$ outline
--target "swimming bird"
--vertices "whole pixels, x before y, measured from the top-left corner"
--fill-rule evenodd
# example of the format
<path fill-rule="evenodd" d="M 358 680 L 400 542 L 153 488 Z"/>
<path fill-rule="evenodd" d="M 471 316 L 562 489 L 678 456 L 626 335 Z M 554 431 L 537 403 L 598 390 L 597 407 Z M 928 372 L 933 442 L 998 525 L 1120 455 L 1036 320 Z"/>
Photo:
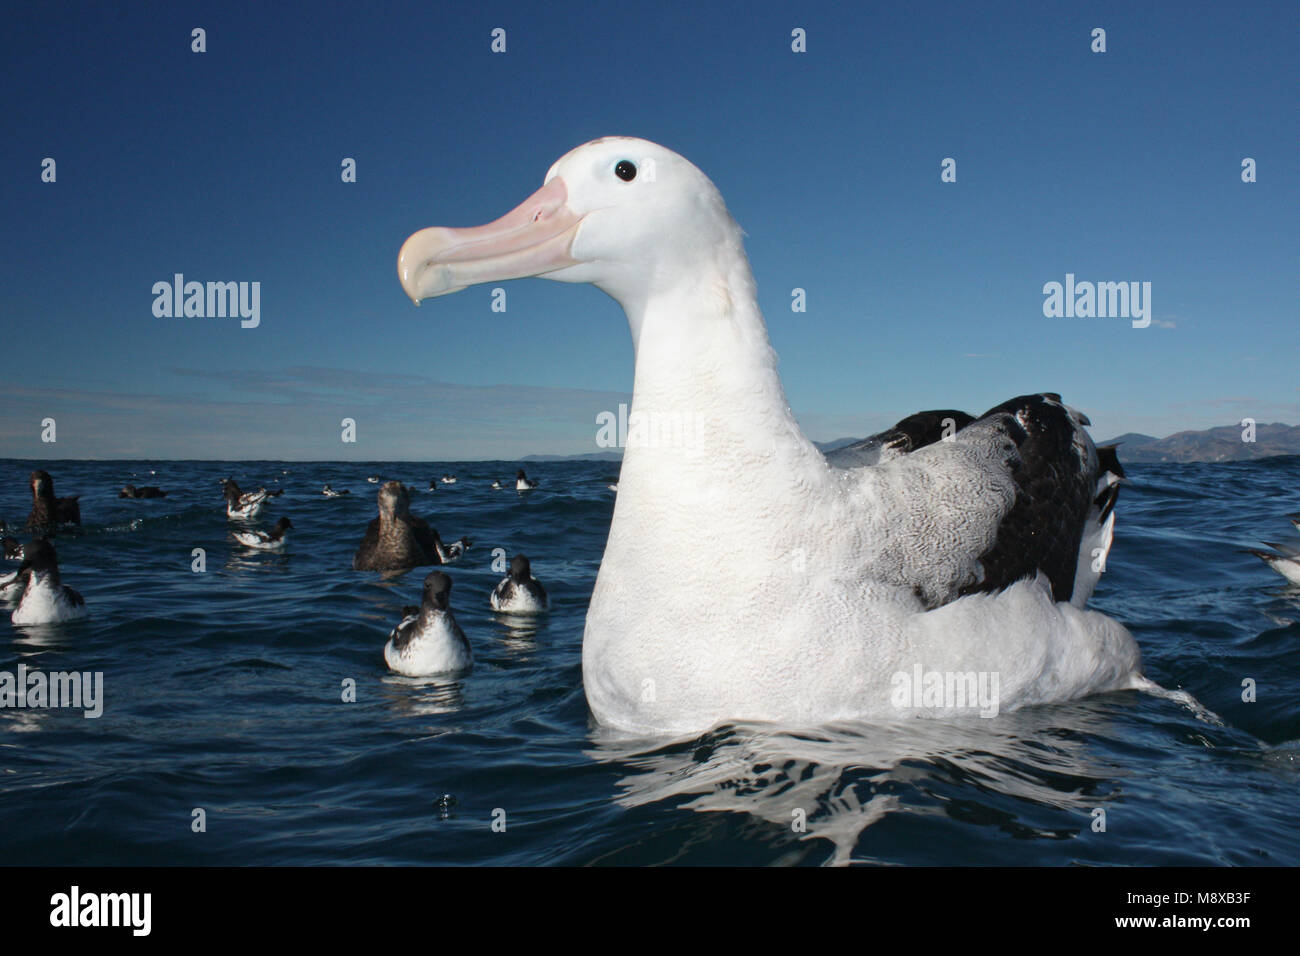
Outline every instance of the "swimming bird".
<path fill-rule="evenodd" d="M 1300 585 L 1300 549 L 1285 544 L 1270 542 L 1263 542 L 1269 547 L 1275 550 L 1270 552 L 1257 549 L 1243 549 L 1243 553 L 1251 554 L 1259 558 L 1275 571 L 1284 577 L 1293 584 Z"/>
<path fill-rule="evenodd" d="M 429 481 L 427 490 L 432 492 L 437 490 L 437 483 L 436 479 L 431 478 Z"/>
<path fill-rule="evenodd" d="M 30 573 L 29 569 L 21 567 L 13 571 L 0 575 L 0 601 L 8 605 L 14 605 L 19 601 L 26 586 Z"/>
<path fill-rule="evenodd" d="M 287 543 L 287 530 L 294 528 L 291 521 L 288 517 L 280 517 L 270 532 L 259 530 L 235 531 L 231 532 L 236 540 L 247 547 L 264 550 L 282 550 Z"/>
<path fill-rule="evenodd" d="M 516 477 L 516 490 L 521 491 L 536 489 L 539 483 L 537 480 L 528 478 L 523 469 L 518 469 Z"/>
<path fill-rule="evenodd" d="M 529 276 L 592 283 L 619 302 L 627 317 L 636 355 L 632 407 L 643 419 L 692 422 L 690 441 L 627 442 L 607 544 L 588 609 L 582 649 L 584 688 L 592 714 L 601 724 L 637 733 L 701 732 L 724 720 L 761 720 L 806 727 L 841 719 L 887 719 L 972 713 L 953 697 L 910 701 L 896 691 L 915 674 L 999 674 L 1001 711 L 1144 685 L 1137 644 L 1121 623 L 1083 607 L 1106 566 L 1121 471 L 1114 450 L 1097 450 L 1085 429 L 1087 420 L 1052 393 L 1023 395 L 975 417 L 933 412 L 912 416 L 848 454 L 826 456 L 801 431 L 785 397 L 738 226 L 713 183 L 686 158 L 646 140 L 610 136 L 573 149 L 552 166 L 538 192 L 498 221 L 472 230 L 430 227 L 410 235 L 399 252 L 397 276 L 415 302 L 482 283 Z"/>
<path fill-rule="evenodd" d="M 446 564 L 460 557 L 472 542 L 464 537 L 449 546 L 444 544 L 437 532 L 422 519 L 410 513 L 409 492 L 399 481 L 390 481 L 382 485 L 378 494 L 379 515 L 369 523 L 366 534 L 353 559 L 353 568 L 357 570 L 401 570 L 423 565 Z"/>
<path fill-rule="evenodd" d="M 270 498 L 280 496 L 283 492 L 282 488 L 269 492 L 264 486 L 253 492 L 243 493 L 237 483 L 231 478 L 221 479 L 228 517 L 234 519 L 244 519 L 257 516 Z"/>
<path fill-rule="evenodd" d="M 25 527 L 29 530 L 39 530 L 52 528 L 60 524 L 82 524 L 78 500 L 80 496 L 56 497 L 54 493 L 53 481 L 49 473 L 43 470 L 36 470 L 29 475 L 29 484 L 33 497 L 33 505 Z"/>
<path fill-rule="evenodd" d="M 129 484 L 123 487 L 119 493 L 119 498 L 148 499 L 162 498 L 167 496 L 167 492 L 155 486 L 147 486 L 139 487 Z"/>
<path fill-rule="evenodd" d="M 41 537 L 26 543 L 24 561 L 16 574 L 21 575 L 26 571 L 26 582 L 18 605 L 10 618 L 14 625 L 40 625 L 75 620 L 86 616 L 87 610 L 84 598 L 75 590 L 61 583 L 55 549 L 50 542 Z"/>
<path fill-rule="evenodd" d="M 437 674 L 461 674 L 469 671 L 473 664 L 472 648 L 449 608 L 451 578 L 444 573 L 436 571 L 428 574 L 424 581 L 421 606 L 417 608 L 412 606 L 404 608 L 404 618 L 391 633 L 384 649 L 384 660 L 392 671 L 408 676 L 427 676 Z"/>
<path fill-rule="evenodd" d="M 494 480 L 491 485 L 492 490 L 501 490 L 504 488 L 499 480 Z"/>
<path fill-rule="evenodd" d="M 446 484 L 453 484 L 457 482 L 456 476 L 452 475 L 444 475 L 441 479 L 441 483 Z"/>
<path fill-rule="evenodd" d="M 326 497 L 337 497 L 350 494 L 348 489 L 337 490 L 333 489 L 329 484 L 324 484 L 322 491 L 322 495 Z"/>
<path fill-rule="evenodd" d="M 490 607 L 496 611 L 514 613 L 537 613 L 547 610 L 549 603 L 547 593 L 542 585 L 532 576 L 530 562 L 526 556 L 518 554 L 511 559 L 508 575 L 500 581 L 490 596 Z"/>
<path fill-rule="evenodd" d="M 380 476 L 368 476 L 366 479 L 368 483 L 380 483 Z"/>
<path fill-rule="evenodd" d="M 0 545 L 2 545 L 4 558 L 12 560 L 19 560 L 23 557 L 21 541 L 10 535 L 11 528 L 4 519 L 0 519 Z"/>

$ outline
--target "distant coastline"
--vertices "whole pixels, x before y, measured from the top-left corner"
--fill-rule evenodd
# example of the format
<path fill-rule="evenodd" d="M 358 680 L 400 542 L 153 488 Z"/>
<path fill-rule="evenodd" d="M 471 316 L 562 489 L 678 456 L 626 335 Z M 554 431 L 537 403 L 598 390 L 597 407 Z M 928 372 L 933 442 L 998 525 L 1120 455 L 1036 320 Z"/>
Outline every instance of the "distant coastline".
<path fill-rule="evenodd" d="M 1234 424 L 1199 430 L 1184 430 L 1162 438 L 1140 433 L 1127 433 L 1108 439 L 1095 441 L 1098 446 L 1119 444 L 1121 462 L 1155 463 L 1248 461 L 1280 456 L 1300 455 L 1300 425 L 1269 423 L 1254 426 L 1254 441 L 1243 441 L 1244 427 Z M 538 464 L 572 462 L 606 462 L 620 464 L 623 456 L 620 449 L 567 455 L 530 454 L 514 458 L 471 459 L 447 458 L 310 459 L 282 458 L 173 459 L 150 457 L 96 458 L 65 459 L 56 457 L 36 459 L 18 456 L 0 457 L 3 461 L 118 461 L 142 463 L 171 461 L 206 462 L 217 464 L 267 462 L 292 462 L 300 464 L 321 464 L 397 462 L 417 464 L 525 462 Z M 852 436 L 813 443 L 825 453 L 860 440 Z"/>
<path fill-rule="evenodd" d="M 1300 455 L 1300 427 L 1280 423 L 1256 424 L 1254 431 L 1254 442 L 1243 440 L 1244 427 L 1235 424 L 1199 430 L 1180 431 L 1164 438 L 1138 433 L 1125 433 L 1114 438 L 1095 442 L 1099 445 L 1119 444 L 1121 462 L 1153 463 L 1166 462 L 1209 462 L 1242 461 L 1289 455 Z M 538 455 L 526 456 L 523 461 L 621 460 L 621 454 L 617 452 L 596 453 L 566 456 Z M 862 439 L 847 437 L 814 443 L 825 453 Z"/>

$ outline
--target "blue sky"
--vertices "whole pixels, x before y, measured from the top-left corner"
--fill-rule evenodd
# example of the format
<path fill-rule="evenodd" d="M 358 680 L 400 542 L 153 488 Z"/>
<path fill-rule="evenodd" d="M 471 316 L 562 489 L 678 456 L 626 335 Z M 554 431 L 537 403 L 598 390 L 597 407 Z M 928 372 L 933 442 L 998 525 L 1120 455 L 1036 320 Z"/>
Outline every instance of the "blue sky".
<path fill-rule="evenodd" d="M 1061 4 L 489 3 L 41 5 L 9 22 L 0 43 L 7 69 L 0 176 L 0 327 L 4 341 L 0 457 L 458 459 L 594 451 L 595 416 L 629 396 L 633 353 L 622 311 L 594 288 L 528 279 L 508 283 L 509 311 L 494 315 L 487 286 L 412 307 L 395 280 L 395 254 L 408 234 L 427 225 L 476 225 L 502 215 L 538 187 L 549 165 L 572 146 L 603 135 L 640 135 L 682 152 L 714 179 L 742 227 L 791 404 L 814 439 L 866 434 L 923 407 L 961 407 L 977 413 L 1016 393 L 1054 389 L 1091 416 L 1098 439 L 1134 429 L 1159 435 L 1240 420 L 1300 422 L 1298 279 L 1300 274 L 1297 4 Z M 1096 281 L 1151 281 L 1154 322 L 1143 330 L 1122 319 L 1044 318 L 1042 285 L 1069 274 Z M 261 282 L 261 326 L 242 330 L 237 319 L 155 318 L 151 285 L 180 272 L 189 279 Z M 39 440 L 44 417 L 57 420 L 57 453 Z M 342 417 L 357 419 L 357 444 L 340 443 Z M 790 312 L 791 288 L 807 289 L 808 312 Z M 942 158 L 957 159 L 957 183 L 940 183 Z M 1242 158 L 1258 161 L 1258 183 L 1241 183 Z M 1092 28 L 1107 29 L 1107 53 L 1090 52 Z M 340 182 L 342 158 L 357 159 L 357 183 Z M 792 28 L 806 29 L 808 53 L 790 52 Z M 190 52 L 190 30 L 207 30 L 207 53 Z M 42 158 L 57 160 L 57 183 L 40 182 Z M 507 53 L 489 52 L 494 27 L 507 30 Z"/>

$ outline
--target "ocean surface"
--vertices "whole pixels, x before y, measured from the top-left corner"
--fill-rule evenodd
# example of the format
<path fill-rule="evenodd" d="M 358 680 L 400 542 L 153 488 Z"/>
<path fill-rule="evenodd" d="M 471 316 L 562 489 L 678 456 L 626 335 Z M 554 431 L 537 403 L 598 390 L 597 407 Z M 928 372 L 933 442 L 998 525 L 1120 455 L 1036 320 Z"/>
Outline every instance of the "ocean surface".
<path fill-rule="evenodd" d="M 729 724 L 687 739 L 625 740 L 600 731 L 585 706 L 580 663 L 583 620 L 612 515 L 617 463 L 526 464 L 542 486 L 531 494 L 492 490 L 518 463 L 0 462 L 0 515 L 21 526 L 29 509 L 28 472 L 46 467 L 60 495 L 80 493 L 84 526 L 55 538 L 65 582 L 81 591 L 93 613 L 87 621 L 35 630 L 0 623 L 0 670 L 102 671 L 104 715 L 92 720 L 73 710 L 0 709 L 0 864 L 629 864 L 1300 865 L 1300 592 L 1240 548 L 1296 537 L 1284 515 L 1300 510 L 1300 456 L 1236 464 L 1133 465 L 1119 503 L 1116 543 L 1093 605 L 1125 622 L 1141 645 L 1148 677 L 1188 692 L 1223 723 L 1174 700 L 1129 691 L 980 719 L 832 726 L 811 732 Z M 476 653 L 475 671 L 458 681 L 413 680 L 388 673 L 381 650 L 404 605 L 417 602 L 426 568 L 389 578 L 350 570 L 350 558 L 376 508 L 372 474 L 412 485 L 412 507 L 449 540 L 469 534 L 475 547 L 451 567 L 453 608 Z M 288 515 L 296 526 L 285 554 L 251 552 L 231 540 L 217 480 L 230 474 L 247 488 L 282 487 L 256 525 Z M 552 597 L 553 611 L 528 624 L 489 611 L 495 548 L 526 553 Z M 164 500 L 119 500 L 125 482 L 168 489 Z M 460 481 L 428 493 L 428 479 L 450 471 Z M 324 482 L 353 493 L 337 500 L 319 496 Z M 192 571 L 193 548 L 205 549 L 206 571 Z M 1243 680 L 1255 681 L 1257 700 L 1243 701 Z"/>

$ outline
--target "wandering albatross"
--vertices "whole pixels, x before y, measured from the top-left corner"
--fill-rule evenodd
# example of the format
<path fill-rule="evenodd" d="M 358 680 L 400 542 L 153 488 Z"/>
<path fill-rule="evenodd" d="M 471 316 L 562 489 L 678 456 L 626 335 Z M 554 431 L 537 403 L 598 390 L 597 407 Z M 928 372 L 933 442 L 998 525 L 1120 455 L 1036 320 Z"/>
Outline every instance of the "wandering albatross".
<path fill-rule="evenodd" d="M 839 720 L 972 714 L 973 703 L 957 696 L 963 678 L 996 675 L 1000 710 L 1149 685 L 1141 676 L 1139 647 L 1121 623 L 1085 608 L 1111 545 L 1120 468 L 1113 449 L 1097 449 L 1084 429 L 1088 421 L 1051 393 L 1014 398 L 975 418 L 956 411 L 923 412 L 840 452 L 825 455 L 802 433 L 787 403 L 738 227 L 713 183 L 688 160 L 661 146 L 635 138 L 603 138 L 573 149 L 552 166 L 539 190 L 505 217 L 482 227 L 421 229 L 406 240 L 397 259 L 400 284 L 415 303 L 477 284 L 531 276 L 593 284 L 616 300 L 626 312 L 636 354 L 632 408 L 643 420 L 690 421 L 675 441 L 627 442 L 610 532 L 586 618 L 582 655 L 584 687 L 592 713 L 601 724 L 634 733 L 698 732 L 730 719 L 808 726 Z"/>

